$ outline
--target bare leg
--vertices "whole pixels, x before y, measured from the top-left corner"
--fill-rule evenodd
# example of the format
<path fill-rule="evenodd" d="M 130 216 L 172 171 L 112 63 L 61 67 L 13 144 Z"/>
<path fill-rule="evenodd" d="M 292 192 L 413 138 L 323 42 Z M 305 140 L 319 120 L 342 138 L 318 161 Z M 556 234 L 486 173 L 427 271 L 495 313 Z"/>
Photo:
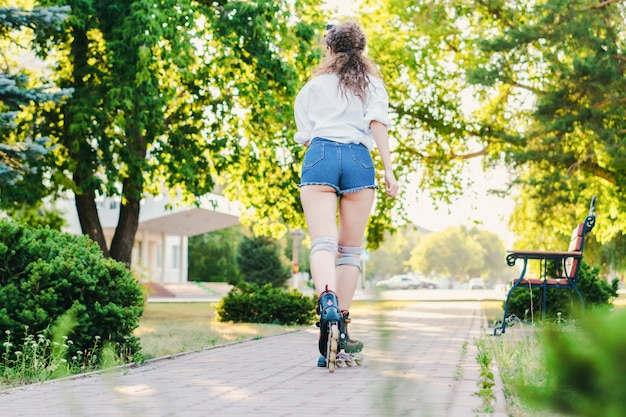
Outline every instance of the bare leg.
<path fill-rule="evenodd" d="M 339 245 L 358 247 L 362 246 L 365 231 L 375 197 L 375 189 L 365 189 L 355 193 L 351 193 L 342 195 L 339 204 L 339 222 L 338 241 Z M 337 295 L 342 310 L 349 310 L 352 302 L 358 280 L 359 272 L 359 268 L 347 265 L 342 265 L 337 267 L 336 277 L 337 283 Z"/>
<path fill-rule="evenodd" d="M 308 185 L 302 187 L 300 191 L 301 200 L 311 240 L 321 237 L 329 237 L 337 239 L 338 234 L 337 227 L 337 196 L 334 189 L 331 187 L 320 185 Z M 336 258 L 336 253 L 324 250 L 320 250 L 311 255 L 310 264 L 311 272 L 314 284 L 317 294 L 322 294 L 327 284 L 329 290 L 336 292 L 337 286 L 335 262 Z"/>

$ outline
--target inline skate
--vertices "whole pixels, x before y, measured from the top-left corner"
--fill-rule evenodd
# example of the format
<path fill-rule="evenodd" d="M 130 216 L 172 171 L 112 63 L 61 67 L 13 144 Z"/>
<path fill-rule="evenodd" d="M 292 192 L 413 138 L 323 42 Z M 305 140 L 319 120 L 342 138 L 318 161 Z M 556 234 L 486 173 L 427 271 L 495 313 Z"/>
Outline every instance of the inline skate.
<path fill-rule="evenodd" d="M 318 343 L 321 356 L 318 360 L 318 366 L 328 368 L 329 372 L 334 372 L 337 358 L 340 348 L 340 344 L 342 317 L 336 294 L 328 289 L 327 285 L 325 291 L 321 293 L 318 299 L 317 312 L 320 318 L 316 325 L 320 328 L 319 341 Z"/>
<path fill-rule="evenodd" d="M 340 350 L 340 352 L 336 359 L 336 367 L 362 365 L 363 359 L 361 352 L 363 348 L 363 344 L 360 340 L 351 339 L 348 333 L 348 324 L 352 321 L 349 317 L 349 312 L 342 309 L 341 316 Z"/>

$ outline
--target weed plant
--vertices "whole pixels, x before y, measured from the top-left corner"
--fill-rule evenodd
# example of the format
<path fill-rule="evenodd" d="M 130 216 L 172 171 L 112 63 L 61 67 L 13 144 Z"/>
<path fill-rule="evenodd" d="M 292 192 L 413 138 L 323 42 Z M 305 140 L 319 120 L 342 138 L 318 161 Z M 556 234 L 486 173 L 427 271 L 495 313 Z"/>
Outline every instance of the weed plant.
<path fill-rule="evenodd" d="M 6 339 L 3 343 L 2 355 L 0 357 L 0 388 L 5 388 L 32 383 L 43 382 L 48 380 L 91 371 L 104 367 L 108 367 L 123 363 L 122 359 L 117 357 L 115 350 L 107 347 L 102 348 L 101 336 L 95 336 L 93 343 L 93 348 L 87 351 L 78 351 L 69 357 L 73 343 L 66 335 L 59 335 L 58 328 L 48 329 L 35 334 L 30 332 L 29 326 L 24 326 L 24 334 L 19 336 L 12 334 L 10 330 L 5 331 Z M 97 358 L 96 351 L 101 357 Z"/>
<path fill-rule="evenodd" d="M 492 352 L 488 349 L 485 348 L 484 343 L 477 343 L 478 353 L 476 359 L 480 368 L 480 375 L 477 383 L 479 390 L 477 394 L 483 401 L 483 410 L 475 410 L 485 413 L 492 413 L 494 409 L 493 404 L 495 401 L 495 395 L 493 391 L 495 384 L 495 377 L 492 368 Z"/>
<path fill-rule="evenodd" d="M 504 392 L 507 404 L 507 412 L 510 417 L 540 416 L 540 413 L 527 414 L 527 409 L 521 399 L 517 390 L 517 381 L 526 381 L 530 384 L 538 384 L 545 375 L 545 365 L 540 353 L 539 341 L 533 327 L 527 328 L 516 328 L 507 332 L 505 336 L 499 337 L 485 336 L 477 342 L 479 353 L 477 360 L 481 368 L 481 378 L 488 381 L 492 367 L 497 367 L 504 384 Z M 486 387 L 479 382 L 479 388 L 483 391 Z"/>

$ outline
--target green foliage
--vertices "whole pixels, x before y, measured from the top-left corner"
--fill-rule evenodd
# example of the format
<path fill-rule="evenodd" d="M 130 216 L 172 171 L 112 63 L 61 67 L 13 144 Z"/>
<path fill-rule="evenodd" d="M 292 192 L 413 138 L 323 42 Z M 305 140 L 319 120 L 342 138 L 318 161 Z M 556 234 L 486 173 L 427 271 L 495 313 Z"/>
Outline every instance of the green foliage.
<path fill-rule="evenodd" d="M 599 278 L 599 266 L 591 267 L 583 258 L 578 277 L 577 286 L 583 296 L 586 309 L 590 309 L 610 305 L 613 298 L 618 296 L 617 292 L 619 281 L 615 280 L 610 284 L 604 280 Z M 531 316 L 535 320 L 539 320 L 541 316 L 541 288 L 532 288 L 532 298 L 529 288 L 521 285 L 512 292 L 509 302 L 508 313 L 513 314 L 520 318 L 530 320 Z M 546 318 L 554 319 L 560 311 L 564 317 L 573 317 L 580 307 L 580 303 L 574 290 L 549 288 L 546 297 Z"/>
<path fill-rule="evenodd" d="M 626 396 L 624 396 L 624 375 L 626 375 L 626 363 L 623 359 L 623 350 L 626 345 L 626 311 L 622 310 L 609 314 L 597 311 L 587 316 L 574 331 L 569 331 L 557 326 L 548 326 L 541 334 L 541 349 L 545 363 L 543 371 L 544 379 L 516 379 L 517 393 L 533 407 L 545 409 L 565 415 L 587 417 L 620 417 L 626 415 Z"/>
<path fill-rule="evenodd" d="M 46 163 L 46 156 L 49 151 L 49 139 L 41 134 L 39 118 L 46 103 L 59 102 L 72 92 L 68 89 L 58 91 L 47 86 L 38 85 L 33 76 L 23 69 L 19 69 L 19 62 L 7 51 L 18 50 L 23 44 L 21 37 L 24 28 L 44 38 L 59 30 L 59 24 L 66 18 L 69 7 L 36 8 L 32 10 L 26 10 L 16 7 L 0 7 L 0 42 L 3 52 L 0 58 L 0 208 L 14 208 L 21 203 L 36 204 L 48 191 L 44 183 L 49 168 Z"/>
<path fill-rule="evenodd" d="M 402 274 L 410 271 L 410 267 L 408 263 L 412 249 L 417 246 L 420 240 L 428 233 L 416 226 L 410 225 L 400 228 L 392 234 L 388 231 L 385 235 L 383 241 L 377 249 L 370 251 L 370 258 L 367 264 L 367 270 L 366 272 L 368 276 L 382 278 L 390 276 Z M 392 258 L 395 262 L 389 262 Z"/>
<path fill-rule="evenodd" d="M 293 141 L 294 127 L 292 103 L 299 86 L 309 75 L 308 70 L 321 54 L 314 46 L 326 21 L 318 10 L 321 0 L 289 1 L 254 1 L 204 2 L 193 0 L 152 2 L 140 0 L 77 1 L 61 0 L 37 0 L 38 4 L 46 6 L 71 6 L 71 11 L 60 32 L 48 35 L 34 34 L 35 48 L 42 57 L 49 55 L 46 45 L 54 45 L 51 83 L 75 90 L 68 102 L 47 106 L 41 129 L 54 145 L 50 158 L 50 192 L 69 189 L 75 192 L 82 230 L 99 244 L 106 254 L 129 265 L 141 199 L 162 193 L 165 188 L 185 204 L 197 203 L 199 198 L 214 189 L 218 178 L 225 186 L 224 195 L 242 203 L 245 208 L 242 220 L 253 226 L 255 233 L 279 236 L 285 231 L 285 225 L 300 226 L 304 223 L 296 185 L 303 148 Z M 109 248 L 97 216 L 94 199 L 100 195 L 121 197 L 120 221 Z"/>
<path fill-rule="evenodd" d="M 288 325 L 304 325 L 311 324 L 315 316 L 315 307 L 316 303 L 314 297 L 307 297 L 295 289 L 289 291 L 266 284 L 262 286 L 241 282 L 230 291 L 220 302 L 217 308 L 219 321 L 247 322 L 252 323 L 266 323 Z"/>
<path fill-rule="evenodd" d="M 233 283 L 238 281 L 239 273 L 239 269 L 237 261 L 237 254 L 239 242 L 243 239 L 243 234 L 239 227 L 233 227 L 199 235 L 190 237 L 188 241 L 189 275 L 189 281 L 229 282 Z"/>
<path fill-rule="evenodd" d="M 296 2 L 263 0 L 254 2 L 227 2 L 209 14 L 219 45 L 213 57 L 219 75 L 218 82 L 232 80 L 237 91 L 237 106 L 250 112 L 231 112 L 233 131 L 230 137 L 227 174 L 225 178 L 225 195 L 255 209 L 242 213 L 241 221 L 252 228 L 253 233 L 279 237 L 288 230 L 304 226 L 298 188 L 300 165 L 305 149 L 293 140 L 295 125 L 293 114 L 293 102 L 300 87 L 308 80 L 321 55 L 319 46 L 321 35 L 328 20 L 320 6 L 323 2 L 319 0 L 309 0 Z"/>
<path fill-rule="evenodd" d="M 493 403 L 496 399 L 495 395 L 493 391 L 495 384 L 495 377 L 492 368 L 493 353 L 485 345 L 484 341 L 480 340 L 476 344 L 478 352 L 476 358 L 478 364 L 480 369 L 480 374 L 478 382 L 479 391 L 476 394 L 483 400 L 483 410 L 487 413 L 493 413 Z"/>
<path fill-rule="evenodd" d="M 47 227 L 54 230 L 61 230 L 67 223 L 63 213 L 60 210 L 44 208 L 41 203 L 37 205 L 25 206 L 11 210 L 7 210 L 13 220 L 27 225 L 34 228 L 41 227 Z"/>
<path fill-rule="evenodd" d="M 414 271 L 420 271 L 426 275 L 434 273 L 440 275 L 452 277 L 458 280 L 465 280 L 473 276 L 498 277 L 505 265 L 503 261 L 505 253 L 504 245 L 500 238 L 493 233 L 473 228 L 462 226 L 458 228 L 449 227 L 442 232 L 430 234 L 421 239 L 418 245 L 413 248 L 409 262 Z"/>
<path fill-rule="evenodd" d="M 237 258 L 241 280 L 250 283 L 261 285 L 269 284 L 275 287 L 279 287 L 284 285 L 286 280 L 290 278 L 291 274 L 289 267 L 281 256 L 281 252 L 280 245 L 273 239 L 261 236 L 259 237 L 244 237 L 239 247 Z M 229 279 L 229 283 L 236 284 L 233 279 Z"/>
<path fill-rule="evenodd" d="M 427 190 L 436 200 L 450 202 L 455 194 L 461 193 L 470 180 L 463 175 L 463 165 L 468 158 L 485 154 L 485 148 L 491 139 L 489 129 L 482 129 L 479 118 L 458 104 L 468 102 L 466 94 L 472 92 L 464 71 L 478 60 L 474 44 L 476 37 L 483 38 L 482 28 L 475 22 L 468 23 L 466 19 L 479 7 L 460 0 L 454 1 L 445 0 L 409 4 L 392 0 L 380 0 L 375 8 L 371 3 L 365 6 L 369 10 L 360 17 L 369 37 L 369 49 L 371 55 L 381 67 L 390 94 L 390 106 L 395 117 L 391 135 L 397 142 L 394 157 L 397 169 L 397 176 L 419 190 Z"/>
<path fill-rule="evenodd" d="M 98 246 L 86 236 L 75 236 L 48 229 L 33 229 L 5 220 L 0 220 L 0 322 L 3 326 L 0 335 L 0 344 L 7 342 L 10 335 L 14 343 L 6 353 L 13 358 L 21 344 L 17 341 L 30 335 L 50 335 L 53 326 L 58 323 L 60 317 L 71 315 L 74 319 L 72 327 L 65 335 L 73 342 L 66 352 L 67 358 L 82 354 L 84 358 L 91 351 L 100 361 L 101 347 L 110 345 L 122 358 L 129 359 L 140 350 L 138 340 L 132 333 L 138 325 L 144 302 L 141 287 L 130 271 L 122 264 L 113 260 L 104 258 Z"/>

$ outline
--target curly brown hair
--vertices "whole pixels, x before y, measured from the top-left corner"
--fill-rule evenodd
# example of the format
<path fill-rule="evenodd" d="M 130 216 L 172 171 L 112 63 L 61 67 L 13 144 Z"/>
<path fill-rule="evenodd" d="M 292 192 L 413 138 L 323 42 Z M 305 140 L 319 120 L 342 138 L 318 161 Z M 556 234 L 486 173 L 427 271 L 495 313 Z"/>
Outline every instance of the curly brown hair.
<path fill-rule="evenodd" d="M 367 95 L 367 88 L 370 82 L 369 76 L 372 75 L 381 78 L 380 72 L 374 62 L 364 54 L 367 43 L 366 36 L 358 24 L 354 22 L 345 22 L 340 25 L 332 26 L 325 35 L 322 43 L 333 52 L 324 59 L 316 70 L 315 75 L 334 73 L 338 75 L 340 89 L 345 95 L 348 90 L 365 102 Z"/>

